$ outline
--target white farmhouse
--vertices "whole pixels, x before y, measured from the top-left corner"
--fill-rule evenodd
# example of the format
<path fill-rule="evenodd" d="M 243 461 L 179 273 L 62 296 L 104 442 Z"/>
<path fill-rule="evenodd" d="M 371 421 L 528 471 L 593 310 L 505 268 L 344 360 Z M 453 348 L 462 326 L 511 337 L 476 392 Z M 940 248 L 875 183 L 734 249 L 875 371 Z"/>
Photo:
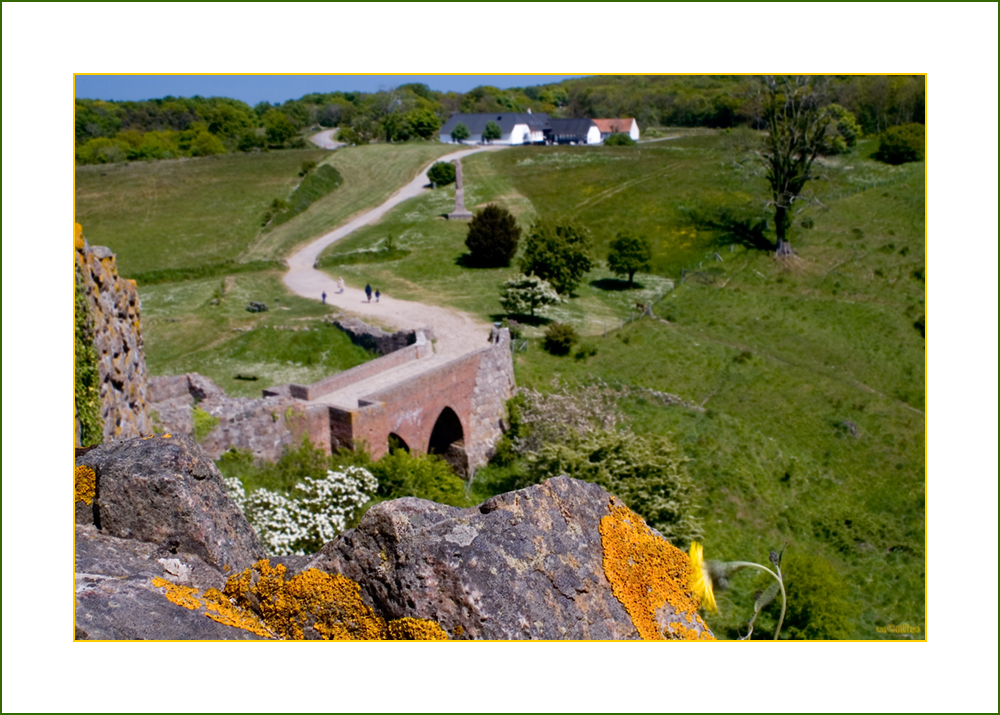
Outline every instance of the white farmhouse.
<path fill-rule="evenodd" d="M 454 143 L 451 133 L 460 122 L 469 129 L 470 136 L 461 143 L 479 144 L 485 141 L 482 136 L 488 122 L 493 121 L 500 127 L 501 135 L 499 139 L 495 139 L 491 143 L 511 145 L 541 143 L 545 142 L 550 129 L 549 124 L 550 120 L 547 114 L 535 114 L 529 113 L 499 113 L 453 114 L 441 129 L 439 137 L 442 143 Z"/>

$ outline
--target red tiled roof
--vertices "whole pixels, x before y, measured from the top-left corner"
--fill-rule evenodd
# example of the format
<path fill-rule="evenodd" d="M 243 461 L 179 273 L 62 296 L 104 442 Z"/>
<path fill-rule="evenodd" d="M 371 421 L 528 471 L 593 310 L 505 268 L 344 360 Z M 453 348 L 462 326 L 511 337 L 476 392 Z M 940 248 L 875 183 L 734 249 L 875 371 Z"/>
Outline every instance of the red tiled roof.
<path fill-rule="evenodd" d="M 635 120 L 632 118 L 607 118 L 605 119 L 595 119 L 593 120 L 602 133 L 627 133 L 631 130 L 632 125 Z"/>

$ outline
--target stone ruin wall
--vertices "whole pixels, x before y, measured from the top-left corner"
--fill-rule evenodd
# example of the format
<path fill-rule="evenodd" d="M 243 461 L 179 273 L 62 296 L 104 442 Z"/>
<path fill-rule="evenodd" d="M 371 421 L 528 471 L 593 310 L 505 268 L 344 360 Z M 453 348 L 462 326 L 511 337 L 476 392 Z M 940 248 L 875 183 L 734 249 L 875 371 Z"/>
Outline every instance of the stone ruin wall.
<path fill-rule="evenodd" d="M 79 234 L 74 245 L 75 271 L 89 303 L 94 323 L 94 346 L 97 356 L 100 381 L 100 417 L 102 421 L 104 441 L 148 435 L 153 431 L 147 396 L 147 373 L 140 322 L 140 303 L 135 283 L 119 277 L 115 256 L 107 247 L 89 246 Z M 80 422 L 74 418 L 74 445 L 80 447 Z"/>

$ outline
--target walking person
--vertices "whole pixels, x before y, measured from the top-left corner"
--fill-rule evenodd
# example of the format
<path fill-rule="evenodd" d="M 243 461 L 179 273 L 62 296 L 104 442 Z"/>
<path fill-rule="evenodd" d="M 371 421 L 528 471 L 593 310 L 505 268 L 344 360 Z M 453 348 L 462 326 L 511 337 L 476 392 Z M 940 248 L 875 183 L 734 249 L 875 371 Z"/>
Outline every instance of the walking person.
<path fill-rule="evenodd" d="M 340 295 L 341 294 L 343 294 L 345 289 L 344 279 L 341 276 L 338 281 L 338 286 Z"/>
<path fill-rule="evenodd" d="M 324 291 L 322 294 L 322 302 L 325 306 L 327 295 L 325 291 Z"/>
<path fill-rule="evenodd" d="M 372 289 L 370 285 L 371 284 L 366 284 L 365 291 L 365 293 L 367 297 L 367 302 L 370 303 L 371 301 L 372 293 Z"/>
<path fill-rule="evenodd" d="M 379 302 L 381 293 L 380 292 L 377 288 L 375 291 L 376 304 L 377 303 Z"/>

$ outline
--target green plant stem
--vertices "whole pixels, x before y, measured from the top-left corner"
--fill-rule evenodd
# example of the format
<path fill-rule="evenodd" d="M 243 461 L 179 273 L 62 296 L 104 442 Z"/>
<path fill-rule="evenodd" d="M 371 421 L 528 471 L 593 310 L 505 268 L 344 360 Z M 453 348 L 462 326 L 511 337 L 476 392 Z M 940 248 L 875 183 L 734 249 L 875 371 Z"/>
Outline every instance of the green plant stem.
<path fill-rule="evenodd" d="M 746 567 L 753 567 L 763 571 L 769 574 L 776 579 L 781 590 L 782 598 L 782 608 L 778 624 L 775 631 L 774 640 L 778 639 L 785 615 L 786 611 L 787 599 L 785 590 L 782 579 L 774 572 L 768 568 L 754 562 L 734 561 L 727 564 L 732 567 L 734 571 Z"/>

